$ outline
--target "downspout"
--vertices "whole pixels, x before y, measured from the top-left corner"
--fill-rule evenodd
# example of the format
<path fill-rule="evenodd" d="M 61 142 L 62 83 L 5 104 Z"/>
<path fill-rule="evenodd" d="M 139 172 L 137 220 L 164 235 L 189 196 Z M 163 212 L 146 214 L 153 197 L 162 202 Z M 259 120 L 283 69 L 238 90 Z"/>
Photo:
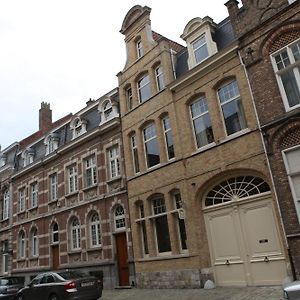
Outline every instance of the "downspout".
<path fill-rule="evenodd" d="M 171 48 L 170 47 L 170 52 L 171 60 L 172 70 L 174 78 L 175 81 L 176 79 L 176 72 L 175 67 L 174 56 L 176 53 L 176 51 Z"/>
<path fill-rule="evenodd" d="M 278 197 L 274 182 L 273 175 L 270 165 L 269 156 L 268 158 L 266 147 L 264 141 L 263 135 L 261 129 L 261 125 L 259 120 L 257 111 L 256 106 L 254 100 L 253 94 L 248 75 L 245 64 L 244 63 L 239 50 L 238 51 L 239 59 L 244 71 L 247 81 L 249 88 L 251 98 L 256 118 L 259 129 L 260 135 L 265 156 L 271 179 L 271 182 L 274 188 L 274 191 L 276 202 L 277 207 L 280 219 L 280 222 L 282 229 L 284 233 L 284 239 L 291 267 L 292 274 L 293 278 L 293 280 L 297 280 L 296 275 L 294 263 L 292 259 L 291 252 L 288 243 L 286 235 L 287 235 L 285 229 L 281 212 L 279 205 Z"/>

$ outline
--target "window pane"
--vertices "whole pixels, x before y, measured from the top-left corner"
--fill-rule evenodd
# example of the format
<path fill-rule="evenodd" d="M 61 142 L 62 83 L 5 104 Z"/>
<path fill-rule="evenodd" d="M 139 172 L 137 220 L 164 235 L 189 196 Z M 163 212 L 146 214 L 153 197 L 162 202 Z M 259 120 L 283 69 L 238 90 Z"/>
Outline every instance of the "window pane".
<path fill-rule="evenodd" d="M 299 104 L 300 102 L 300 95 L 298 86 L 296 80 L 294 72 L 296 72 L 292 69 L 290 69 L 282 74 L 281 77 L 282 81 L 285 91 L 287 98 L 288 98 L 289 106 L 292 107 Z"/>
<path fill-rule="evenodd" d="M 151 97 L 151 89 L 149 77 L 148 75 L 147 75 L 143 77 L 138 83 L 139 94 L 140 102 L 143 102 L 147 100 Z"/>
<path fill-rule="evenodd" d="M 300 60 L 300 43 L 297 43 L 295 44 L 291 47 L 295 61 L 296 61 Z"/>
<path fill-rule="evenodd" d="M 213 142 L 214 140 L 213 132 L 210 118 L 208 113 L 194 120 L 194 127 L 196 138 L 198 148 L 208 144 Z"/>
<path fill-rule="evenodd" d="M 186 244 L 187 238 L 185 224 L 185 223 L 184 219 L 179 219 L 178 217 L 178 224 L 180 236 L 181 248 L 184 250 L 188 249 L 187 248 L 187 242 Z"/>
<path fill-rule="evenodd" d="M 167 215 L 156 218 L 155 221 L 156 234 L 158 250 L 159 253 L 163 252 L 167 252 L 171 251 L 171 246 L 170 241 L 169 230 L 168 226 Z"/>
<path fill-rule="evenodd" d="M 147 142 L 145 146 L 146 146 L 147 164 L 148 167 L 151 167 L 156 165 L 160 163 L 160 158 L 159 153 L 158 144 L 156 139 L 153 139 L 148 142 Z"/>

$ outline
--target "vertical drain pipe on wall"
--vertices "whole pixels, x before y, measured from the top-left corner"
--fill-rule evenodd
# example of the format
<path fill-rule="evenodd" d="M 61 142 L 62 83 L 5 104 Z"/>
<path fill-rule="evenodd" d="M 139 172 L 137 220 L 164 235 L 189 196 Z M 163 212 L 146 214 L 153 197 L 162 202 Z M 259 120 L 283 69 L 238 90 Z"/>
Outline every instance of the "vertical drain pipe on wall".
<path fill-rule="evenodd" d="M 271 182 L 274 188 L 274 191 L 278 213 L 279 213 L 281 226 L 284 233 L 284 239 L 286 246 L 290 263 L 293 280 L 297 280 L 294 263 L 292 257 L 290 248 L 288 243 L 285 229 L 281 212 L 279 205 L 278 197 L 274 182 L 273 175 L 270 165 L 269 159 L 267 154 L 266 147 L 264 141 L 263 135 L 261 129 L 261 125 L 259 120 L 257 111 L 256 106 L 254 100 L 253 94 L 248 75 L 245 64 L 244 63 L 239 50 L 237 50 L 239 56 L 240 62 L 244 70 L 247 81 L 249 88 L 251 98 L 259 130 L 263 148 L 265 156 L 271 179 Z"/>

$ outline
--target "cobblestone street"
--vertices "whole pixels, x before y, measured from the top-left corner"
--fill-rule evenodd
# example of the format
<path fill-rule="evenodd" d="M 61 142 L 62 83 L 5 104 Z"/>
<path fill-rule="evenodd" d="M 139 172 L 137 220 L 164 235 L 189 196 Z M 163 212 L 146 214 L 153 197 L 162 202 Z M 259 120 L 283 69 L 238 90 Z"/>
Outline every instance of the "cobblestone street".
<path fill-rule="evenodd" d="M 276 286 L 274 287 L 263 287 L 225 288 L 218 288 L 210 290 L 198 289 L 130 289 L 126 289 L 104 290 L 101 300 L 230 300 L 283 300 L 282 286 Z"/>

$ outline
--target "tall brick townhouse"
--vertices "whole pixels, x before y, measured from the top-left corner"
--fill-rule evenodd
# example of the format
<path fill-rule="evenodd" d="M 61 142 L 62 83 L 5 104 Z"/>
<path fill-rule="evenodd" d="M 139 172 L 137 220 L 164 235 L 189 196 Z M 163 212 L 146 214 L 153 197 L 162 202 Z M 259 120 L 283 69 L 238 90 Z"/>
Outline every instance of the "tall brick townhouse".
<path fill-rule="evenodd" d="M 134 270 L 132 262 L 132 252 L 126 186 L 123 162 L 123 150 L 118 103 L 118 90 L 114 89 L 97 100 L 89 100 L 85 107 L 77 113 L 66 117 L 53 123 L 49 104 L 43 102 L 40 112 L 40 130 L 17 144 L 17 150 L 14 157 L 4 156 L 8 150 L 1 152 L 2 157 L 7 157 L 7 161 L 0 169 L 11 166 L 15 169 L 10 177 L 11 185 L 1 183 L 4 195 L 1 229 L 2 257 L 2 274 L 12 274 L 26 277 L 26 281 L 41 271 L 61 269 L 80 269 L 88 273 L 101 276 L 102 271 L 104 276 L 104 287 L 128 286 L 134 279 Z M 6 204 L 7 197 L 11 197 L 10 208 Z M 7 255 L 11 264 L 8 269 Z"/>
<path fill-rule="evenodd" d="M 274 191 L 245 69 L 238 53 L 238 44 L 229 17 L 218 24 L 208 17 L 192 19 L 185 27 L 181 36 L 186 44 L 185 48 L 152 30 L 150 16 L 151 8 L 137 5 L 131 8 L 124 18 L 120 32 L 125 36 L 127 58 L 124 69 L 118 74 L 123 141 L 130 215 L 137 287 L 201 287 L 207 279 L 213 279 L 218 286 L 235 285 L 245 286 L 281 284 L 286 277 L 289 264 L 287 248 Z M 201 12 L 201 3 L 197 9 Z"/>
<path fill-rule="evenodd" d="M 289 0 L 257 1 L 243 0 L 240 8 L 236 0 L 229 0 L 227 5 L 233 27 L 239 42 L 239 49 L 249 77 L 250 84 L 253 94 L 262 133 L 264 137 L 265 146 L 276 189 L 277 196 L 288 244 L 289 253 L 291 258 L 291 268 L 294 278 L 300 277 L 300 177 L 300 80 L 299 64 L 300 60 L 300 2 Z"/>

